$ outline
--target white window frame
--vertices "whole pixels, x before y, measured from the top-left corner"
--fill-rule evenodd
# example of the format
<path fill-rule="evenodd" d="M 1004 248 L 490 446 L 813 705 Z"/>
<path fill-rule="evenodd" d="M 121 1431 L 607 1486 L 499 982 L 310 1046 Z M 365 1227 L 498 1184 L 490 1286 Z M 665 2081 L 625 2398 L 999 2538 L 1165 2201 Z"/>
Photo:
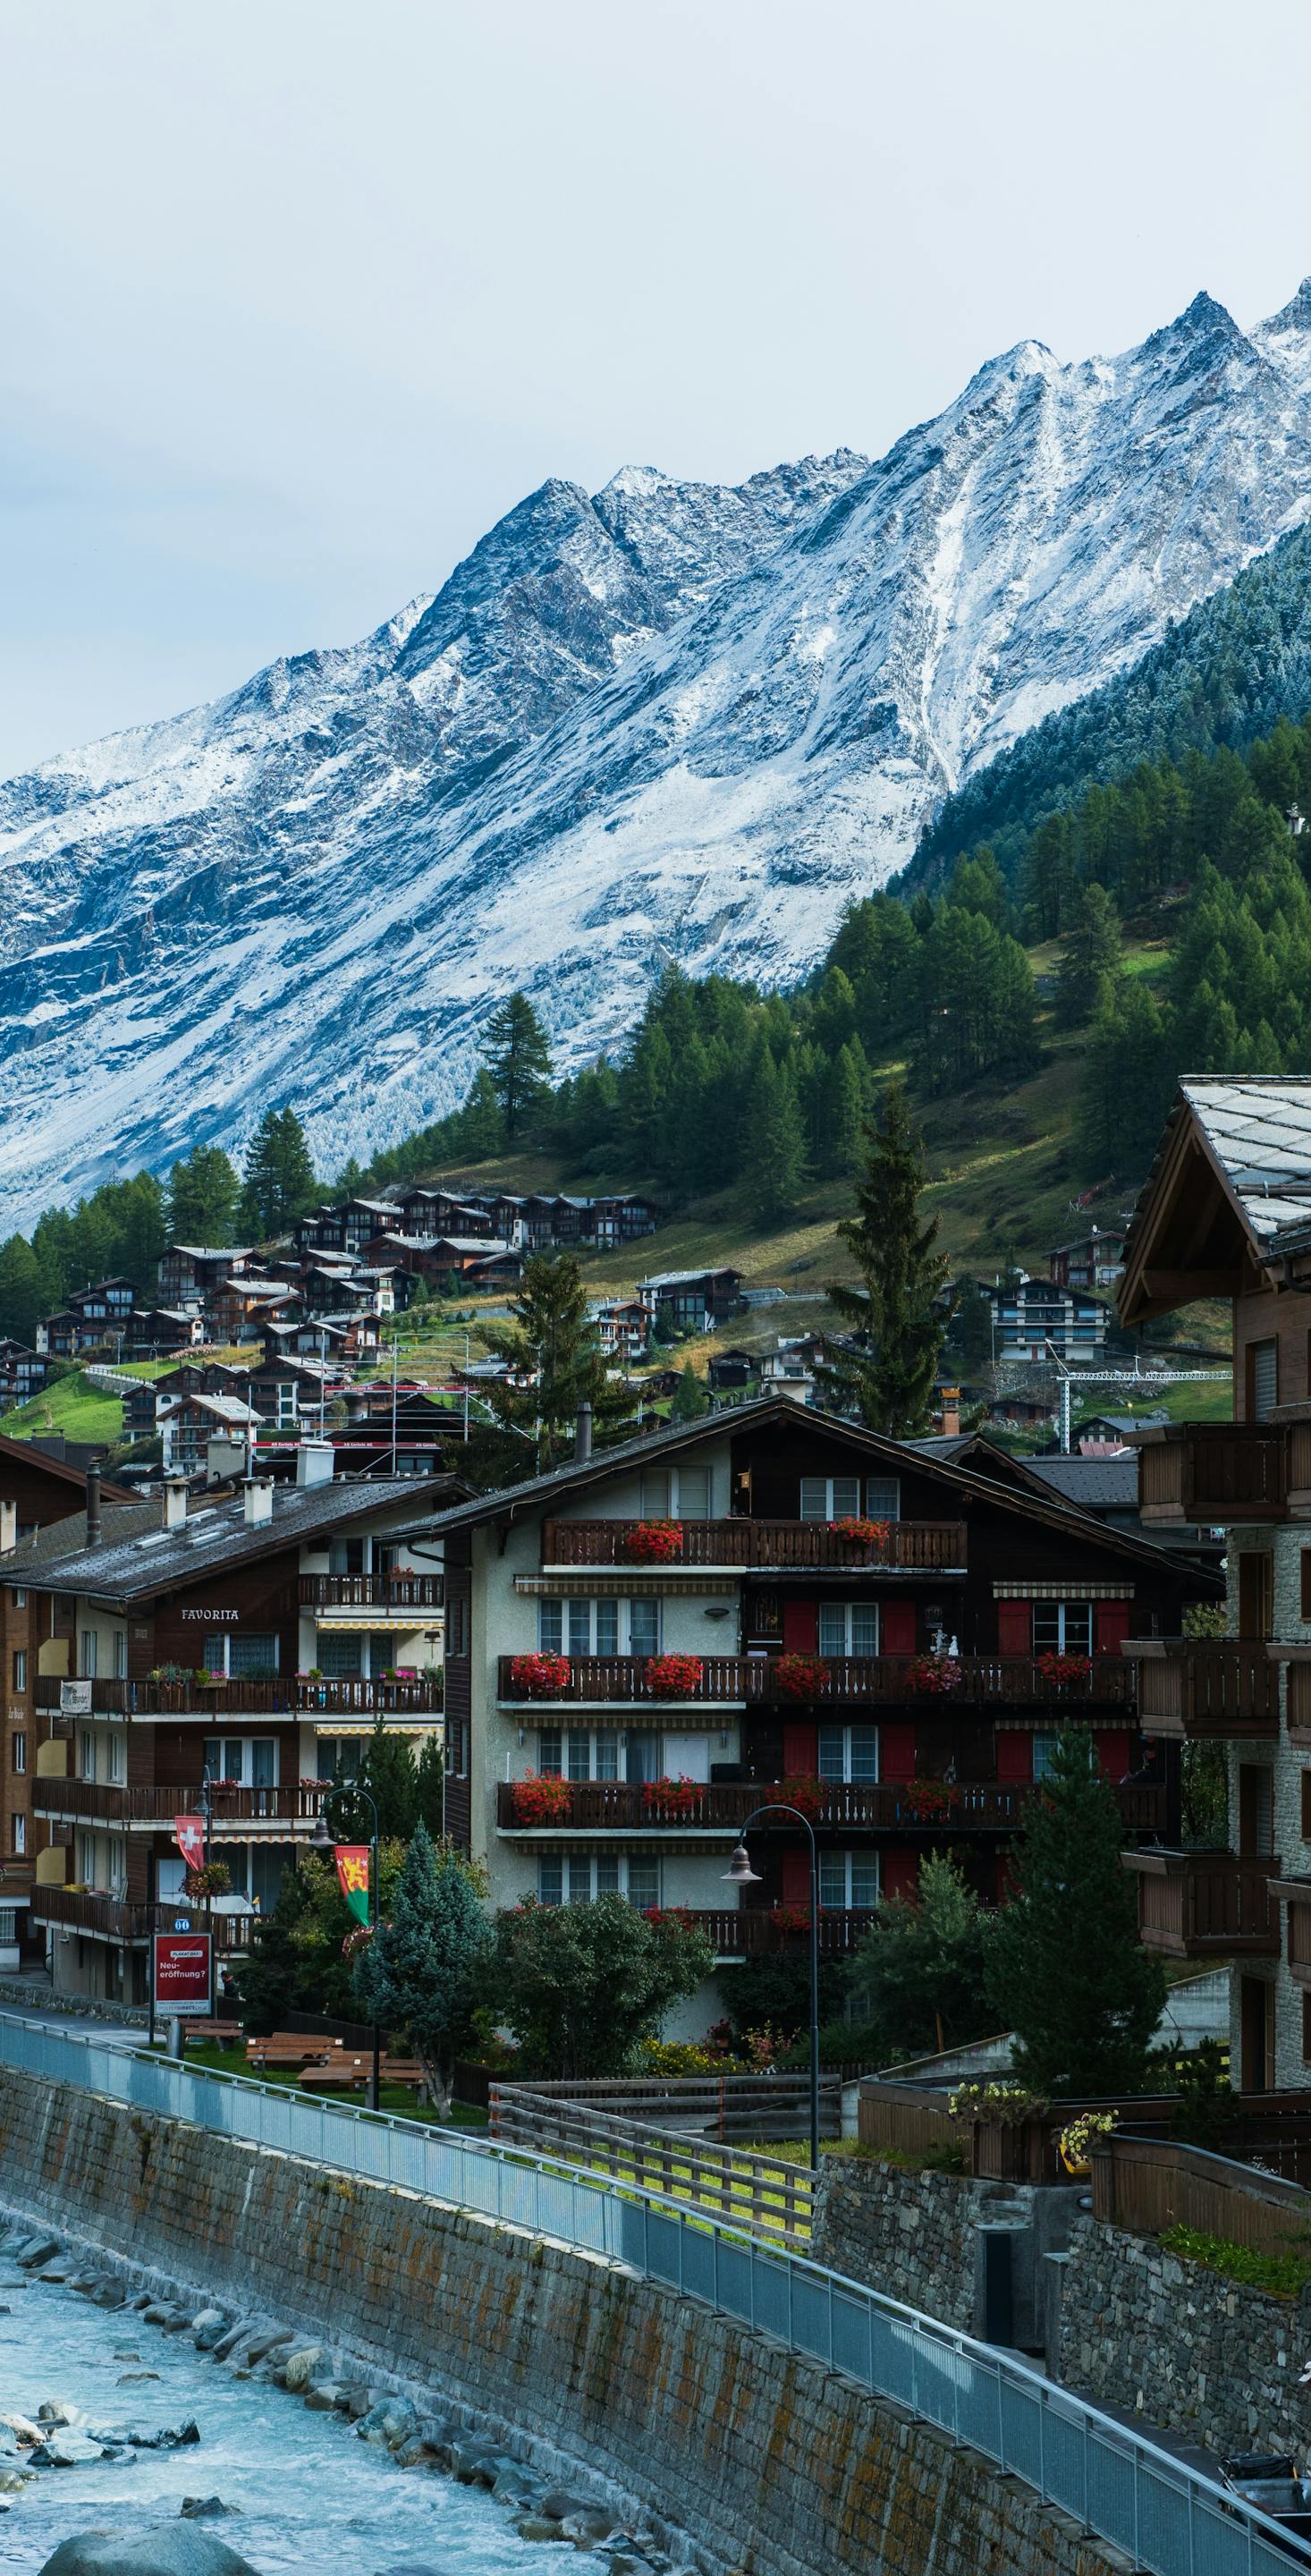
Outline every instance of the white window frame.
<path fill-rule="evenodd" d="M 1034 1600 L 1032 1606 L 1034 1657 L 1047 1652 L 1065 1653 L 1092 1656 L 1095 1645 L 1095 1625 L 1092 1603 L 1085 1601 L 1058 1601 Z M 1040 1635 L 1039 1631 L 1054 1615 L 1056 1636 Z M 1071 1623 L 1070 1614 L 1074 1614 L 1073 1624 L 1078 1632 L 1072 1641 L 1068 1633 Z"/>
<path fill-rule="evenodd" d="M 14 1810 L 12 1817 L 12 1854 L 16 1857 L 25 1857 L 27 1850 L 27 1814 L 21 1810 Z"/>
<path fill-rule="evenodd" d="M 128 1642 L 126 1629 L 118 1629 L 113 1633 L 113 1654 L 114 1676 L 115 1680 L 126 1680 L 128 1672 Z"/>
<path fill-rule="evenodd" d="M 878 1520 L 899 1521 L 901 1516 L 901 1493 L 899 1477 L 861 1477 L 857 1475 L 801 1476 L 798 1513 L 801 1521 L 829 1523 L 847 1517 L 867 1516 Z"/>
<path fill-rule="evenodd" d="M 836 1785 L 874 1785 L 879 1777 L 880 1736 L 878 1726 L 859 1721 L 853 1724 L 832 1725 L 821 1723 L 817 1731 L 817 1760 L 819 1777 Z M 835 1738 L 840 1738 L 841 1769 L 825 1768 L 825 1761 L 832 1765 Z M 854 1737 L 859 1737 L 862 1766 L 853 1776 Z M 871 1752 L 870 1737 L 872 1741 L 873 1770 L 866 1768 Z"/>
<path fill-rule="evenodd" d="M 17 1586 L 11 1588 L 11 1599 L 14 1609 L 21 1609 L 27 1607 L 27 1591 L 25 1587 Z M 24 1534 L 20 1530 L 20 1537 Z"/>
<path fill-rule="evenodd" d="M 97 1778 L 96 1739 L 93 1731 L 82 1729 L 79 1738 L 79 1779 L 94 1784 Z"/>
<path fill-rule="evenodd" d="M 25 1727 L 14 1731 L 11 1737 L 11 1765 L 13 1773 L 19 1777 L 27 1773 L 27 1732 Z"/>
<path fill-rule="evenodd" d="M 538 1599 L 538 1651 L 580 1656 L 613 1655 L 625 1657 L 658 1653 L 661 1649 L 661 1606 L 658 1596 L 640 1596 L 643 1612 L 655 1611 L 655 1644 L 634 1649 L 632 1641 L 632 1598 L 609 1596 L 548 1596 Z M 615 1611 L 616 1643 L 597 1646 L 598 1612 L 602 1608 Z M 580 1613 L 587 1613 L 588 1644 L 574 1644 L 570 1630 L 578 1623 Z"/>
<path fill-rule="evenodd" d="M 108 1780 L 110 1785 L 121 1786 L 125 1781 L 124 1745 L 121 1733 L 115 1732 L 108 1737 Z"/>
<path fill-rule="evenodd" d="M 819 1863 L 819 1899 L 821 1908 L 837 1911 L 870 1911 L 879 1904 L 881 1893 L 879 1858 L 877 1850 L 821 1852 Z M 855 1888 L 857 1870 L 865 1879 L 865 1891 L 857 1894 Z M 834 1881 L 840 1868 L 841 1888 L 835 1890 Z M 868 1873 L 872 1873 L 872 1893 L 870 1887 Z"/>
<path fill-rule="evenodd" d="M 643 1469 L 640 1478 L 641 1513 L 644 1519 L 662 1519 L 708 1521 L 714 1517 L 715 1475 L 713 1465 L 701 1466 L 670 1466 L 665 1469 Z"/>
<path fill-rule="evenodd" d="M 825 1601 L 819 1602 L 819 1655 L 861 1658 L 876 1657 L 880 1652 L 880 1615 L 877 1601 Z M 858 1635 L 862 1642 L 853 1642 Z"/>
<path fill-rule="evenodd" d="M 225 1736 L 205 1740 L 205 1757 L 207 1763 L 209 1743 L 218 1743 L 222 1749 L 223 1769 L 217 1773 L 210 1772 L 211 1779 L 235 1777 L 239 1786 L 246 1788 L 255 1787 L 252 1777 L 252 1751 L 256 1741 L 272 1746 L 272 1779 L 258 1784 L 261 1788 L 274 1789 L 280 1786 L 280 1748 L 278 1736 L 262 1734 L 239 1737 Z M 234 1774 L 227 1767 L 227 1754 L 237 1746 L 240 1750 L 240 1769 Z"/>
<path fill-rule="evenodd" d="M 659 1854 L 609 1853 L 539 1854 L 537 1900 L 544 1905 L 592 1902 L 598 1894 L 617 1893 L 645 1908 L 662 1903 L 663 1871 Z M 654 1871 L 654 1891 L 644 1886 L 636 1899 L 630 1897 L 631 1872 L 635 1864 L 644 1874 Z M 613 1874 L 615 1885 L 604 1884 Z"/>
<path fill-rule="evenodd" d="M 16 1692 L 25 1692 L 27 1688 L 28 1658 L 28 1649 L 14 1649 L 13 1658 L 13 1687 Z"/>
<path fill-rule="evenodd" d="M 205 1630 L 201 1649 L 206 1671 L 239 1682 L 244 1677 L 231 1671 L 231 1648 L 234 1641 L 234 1631 L 226 1629 Z M 267 1660 L 271 1670 L 276 1674 L 280 1668 L 280 1632 L 275 1630 L 270 1632 L 250 1632 L 264 1637 L 272 1650 Z M 217 1643 L 221 1650 L 221 1661 L 211 1661 L 213 1647 Z M 241 1637 L 240 1632 L 236 1632 L 236 1642 L 249 1642 Z"/>
<path fill-rule="evenodd" d="M 97 1661 L 98 1639 L 97 1632 L 92 1629 L 82 1631 L 80 1638 L 80 1658 L 79 1667 L 80 1677 L 84 1679 L 97 1679 Z"/>

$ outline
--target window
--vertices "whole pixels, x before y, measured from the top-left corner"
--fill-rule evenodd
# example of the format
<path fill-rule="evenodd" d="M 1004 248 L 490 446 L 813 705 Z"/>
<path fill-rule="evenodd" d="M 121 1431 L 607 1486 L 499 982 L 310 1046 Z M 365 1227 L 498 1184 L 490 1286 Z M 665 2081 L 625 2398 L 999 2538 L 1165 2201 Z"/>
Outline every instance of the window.
<path fill-rule="evenodd" d="M 85 1630 L 81 1632 L 79 1673 L 83 1679 L 94 1679 L 97 1674 L 97 1633 L 93 1630 Z"/>
<path fill-rule="evenodd" d="M 660 1860 L 608 1852 L 594 1855 L 540 1856 L 538 1864 L 538 1898 L 543 1905 L 587 1903 L 604 1894 L 620 1894 L 641 1911 L 660 1904 Z"/>
<path fill-rule="evenodd" d="M 115 1734 L 110 1736 L 108 1743 L 108 1776 L 110 1784 L 121 1785 L 124 1779 L 124 1749 L 121 1735 Z"/>
<path fill-rule="evenodd" d="M 538 1730 L 538 1770 L 545 1775 L 567 1777 L 571 1782 L 616 1781 L 622 1776 L 618 1735 L 614 1730 L 571 1729 L 566 1733 L 557 1727 Z"/>
<path fill-rule="evenodd" d="M 277 1386 L 277 1423 L 280 1428 L 295 1424 L 298 1417 L 298 1388 L 294 1381 L 280 1381 Z"/>
<path fill-rule="evenodd" d="M 13 1587 L 11 1594 L 12 1605 L 17 1609 L 25 1608 L 27 1604 L 27 1592 L 25 1587 Z M 19 1533 L 20 1538 L 28 1533 L 21 1529 Z"/>
<path fill-rule="evenodd" d="M 94 1734 L 84 1730 L 81 1734 L 79 1753 L 79 1776 L 85 1781 L 94 1782 L 96 1778 L 96 1746 Z"/>
<path fill-rule="evenodd" d="M 1054 1733 L 1040 1733 L 1033 1736 L 1033 1777 L 1036 1783 L 1048 1777 L 1052 1767 L 1052 1760 L 1059 1737 Z"/>
<path fill-rule="evenodd" d="M 25 1856 L 27 1848 L 27 1818 L 23 1812 L 15 1812 L 11 1818 L 12 1841 L 12 1851 L 15 1856 Z"/>
<path fill-rule="evenodd" d="M 1250 1421 L 1267 1420 L 1278 1400 L 1278 1343 L 1274 1337 L 1248 1344 L 1246 1356 L 1246 1414 Z"/>
<path fill-rule="evenodd" d="M 540 1651 L 579 1657 L 594 1655 L 620 1655 L 645 1656 L 659 1652 L 660 1603 L 655 1597 L 626 1600 L 613 1598 L 564 1600 L 543 1598 L 538 1605 L 538 1643 Z"/>
<path fill-rule="evenodd" d="M 113 1668 L 114 1678 L 118 1680 L 126 1680 L 128 1668 L 128 1643 L 126 1629 L 115 1631 L 113 1637 Z"/>
<path fill-rule="evenodd" d="M 228 1739 L 206 1739 L 204 1749 L 205 1769 L 211 1781 L 224 1780 L 248 1787 L 272 1788 L 278 1784 L 277 1744 L 275 1739 Z"/>
<path fill-rule="evenodd" d="M 839 1726 L 822 1724 L 818 1731 L 818 1770 L 821 1779 L 845 1783 L 877 1782 L 879 1776 L 878 1759 L 878 1727 L 871 1725 Z"/>
<path fill-rule="evenodd" d="M 1092 1605 L 1085 1602 L 1039 1601 L 1033 1602 L 1033 1649 L 1036 1656 L 1049 1651 L 1063 1654 L 1092 1656 Z"/>
<path fill-rule="evenodd" d="M 17 1914 L 15 1908 L 0 1908 L 0 1944 L 13 1945 L 17 1939 Z"/>
<path fill-rule="evenodd" d="M 22 1649 L 13 1651 L 12 1666 L 13 1686 L 14 1692 L 25 1692 L 27 1685 L 27 1668 L 28 1664 L 27 1651 Z"/>
<path fill-rule="evenodd" d="M 820 1656 L 838 1656 L 873 1657 L 879 1653 L 879 1622 L 878 1605 L 874 1602 L 855 1603 L 825 1602 L 820 1605 L 818 1617 L 818 1640 Z"/>
<path fill-rule="evenodd" d="M 317 1777 L 329 1778 L 338 1783 L 358 1777 L 362 1748 L 360 1739 L 337 1739 L 320 1736 L 316 1740 Z"/>
<path fill-rule="evenodd" d="M 336 1633 L 322 1629 L 317 1636 L 316 1657 L 320 1671 L 326 1676 L 337 1678 L 357 1678 L 363 1674 L 363 1642 L 359 1633 Z"/>
<path fill-rule="evenodd" d="M 364 1570 L 364 1542 L 361 1537 L 332 1540 L 329 1546 L 329 1569 L 334 1575 L 362 1574 Z"/>
<path fill-rule="evenodd" d="M 866 1481 L 866 1511 L 868 1516 L 877 1520 L 900 1521 L 900 1479 L 895 1477 L 887 1478 L 869 1477 Z"/>
<path fill-rule="evenodd" d="M 860 1515 L 860 1477 L 802 1477 L 800 1482 L 800 1517 L 802 1521 L 828 1522 L 843 1517 Z"/>
<path fill-rule="evenodd" d="M 819 1899 L 821 1908 L 834 1910 L 873 1909 L 879 1902 L 879 1874 L 877 1854 L 865 1852 L 856 1853 L 839 1851 L 822 1853 L 819 1862 Z"/>
<path fill-rule="evenodd" d="M 446 1648 L 448 1657 L 464 1657 L 469 1653 L 470 1631 L 468 1602 L 461 1600 L 454 1600 L 448 1603 L 446 1624 L 447 1632 Z"/>
<path fill-rule="evenodd" d="M 711 1470 L 707 1467 L 682 1465 L 668 1470 L 642 1470 L 640 1486 L 642 1516 L 647 1519 L 708 1520 L 711 1516 Z"/>
<path fill-rule="evenodd" d="M 27 1772 L 27 1735 L 25 1729 L 14 1730 L 11 1739 L 11 1766 L 14 1773 L 21 1775 Z"/>
<path fill-rule="evenodd" d="M 227 1641 L 224 1631 L 207 1631 L 204 1636 L 202 1650 L 202 1670 L 212 1674 L 225 1673 L 227 1669 L 226 1652 Z"/>
<path fill-rule="evenodd" d="M 277 1673 L 279 1640 L 276 1634 L 252 1634 L 233 1635 L 229 1639 L 228 1673 L 233 1677 Z"/>

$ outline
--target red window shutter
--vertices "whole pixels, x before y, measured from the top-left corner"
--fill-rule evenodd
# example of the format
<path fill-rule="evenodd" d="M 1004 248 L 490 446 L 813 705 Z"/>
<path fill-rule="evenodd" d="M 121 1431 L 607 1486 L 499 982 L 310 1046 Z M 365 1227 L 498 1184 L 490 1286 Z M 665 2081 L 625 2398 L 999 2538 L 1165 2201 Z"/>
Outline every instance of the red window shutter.
<path fill-rule="evenodd" d="M 811 1778 L 817 1774 L 817 1728 L 815 1724 L 785 1722 L 783 1730 L 783 1767 L 785 1776 Z"/>
<path fill-rule="evenodd" d="M 1004 1655 L 1027 1657 L 1032 1653 L 1032 1612 L 1029 1602 L 1004 1600 L 997 1603 L 998 1652 Z"/>
<path fill-rule="evenodd" d="M 891 1782 L 908 1781 L 916 1776 L 916 1729 L 914 1723 L 883 1723 L 879 1730 L 879 1761 L 880 1779 Z"/>
<path fill-rule="evenodd" d="M 1095 1607 L 1095 1651 L 1100 1655 L 1113 1655 L 1118 1653 L 1130 1633 L 1132 1605 L 1126 1601 L 1099 1602 Z"/>
<path fill-rule="evenodd" d="M 818 1648 L 818 1606 L 816 1600 L 786 1599 L 783 1606 L 782 1621 L 782 1641 L 786 1652 L 815 1653 Z"/>
<path fill-rule="evenodd" d="M 782 1903 L 809 1907 L 810 1897 L 810 1868 L 808 1855 L 804 1852 L 784 1852 L 781 1864 L 781 1881 Z"/>
<path fill-rule="evenodd" d="M 895 1899 L 915 1899 L 918 1892 L 918 1856 L 910 1848 L 895 1848 L 887 1851 L 881 1856 L 880 1873 L 880 1896 L 885 1901 Z"/>
<path fill-rule="evenodd" d="M 1132 1767 L 1132 1738 L 1128 1730 L 1096 1730 L 1093 1735 L 1098 1765 L 1101 1771 L 1111 1783 L 1120 1783 Z"/>
<path fill-rule="evenodd" d="M 880 1625 L 880 1640 L 882 1652 L 887 1655 L 913 1655 L 916 1649 L 916 1608 L 913 1601 L 887 1601 L 881 1606 Z"/>
<path fill-rule="evenodd" d="M 999 1728 L 996 1733 L 996 1768 L 999 1783 L 1016 1784 L 1031 1782 L 1033 1775 L 1032 1750 L 1032 1736 L 1021 1728 Z"/>

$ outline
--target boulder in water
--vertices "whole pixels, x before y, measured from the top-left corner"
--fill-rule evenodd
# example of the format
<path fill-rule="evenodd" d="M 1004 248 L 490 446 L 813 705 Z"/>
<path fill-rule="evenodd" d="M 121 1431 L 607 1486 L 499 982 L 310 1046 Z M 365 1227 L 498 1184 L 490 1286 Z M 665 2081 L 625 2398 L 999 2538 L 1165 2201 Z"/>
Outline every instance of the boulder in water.
<path fill-rule="evenodd" d="M 248 2560 L 194 2523 L 178 2521 L 132 2539 L 102 2529 L 87 2531 L 66 2539 L 46 2562 L 39 2576 L 259 2576 Z"/>

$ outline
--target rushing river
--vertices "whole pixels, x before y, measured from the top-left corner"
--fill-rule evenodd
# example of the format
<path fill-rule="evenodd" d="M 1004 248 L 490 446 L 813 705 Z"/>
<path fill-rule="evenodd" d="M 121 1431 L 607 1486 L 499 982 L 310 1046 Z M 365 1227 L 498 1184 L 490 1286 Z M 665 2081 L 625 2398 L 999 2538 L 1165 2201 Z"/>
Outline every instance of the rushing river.
<path fill-rule="evenodd" d="M 386 2454 L 365 2444 L 341 2415 L 314 2412 L 279 2387 L 235 2378 L 180 2337 L 143 2325 L 137 2313 L 98 2309 L 64 2287 L 32 2280 L 0 2258 L 0 2385 L 0 2412 L 31 2415 L 47 2399 L 86 2409 L 93 2423 L 131 2423 L 145 2433 L 195 2417 L 202 2440 L 173 2452 L 141 2451 L 132 2464 L 107 2461 L 41 2472 L 0 2519 L 0 2571 L 39 2571 L 62 2538 L 97 2526 L 137 2537 L 152 2523 L 176 2520 L 184 2496 L 217 2496 L 241 2509 L 241 2517 L 203 2523 L 267 2576 L 387 2576 L 408 2566 L 442 2576 L 560 2576 L 580 2565 L 572 2544 L 527 2542 L 516 2534 L 512 2512 L 485 2492 L 443 2475 L 400 2471 Z M 120 2376 L 146 2369 L 158 2379 L 120 2387 Z"/>

